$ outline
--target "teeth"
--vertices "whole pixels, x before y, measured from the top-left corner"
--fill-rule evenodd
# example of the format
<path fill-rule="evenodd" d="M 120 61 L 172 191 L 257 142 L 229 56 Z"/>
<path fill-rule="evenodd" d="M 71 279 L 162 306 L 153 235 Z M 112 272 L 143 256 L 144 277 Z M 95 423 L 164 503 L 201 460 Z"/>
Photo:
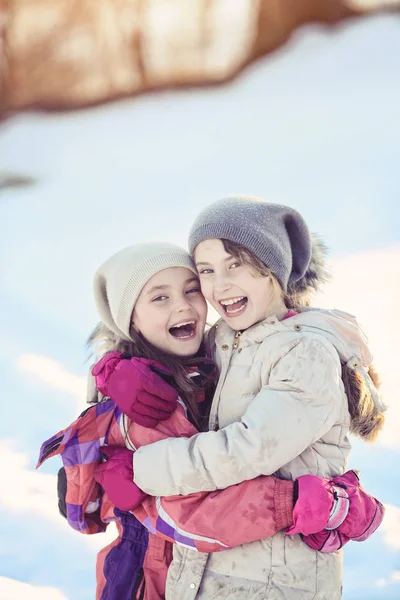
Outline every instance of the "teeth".
<path fill-rule="evenodd" d="M 180 328 L 180 327 L 192 324 L 194 325 L 195 323 L 195 321 L 193 320 L 189 321 L 188 321 L 177 324 L 172 327 L 175 328 Z"/>
<path fill-rule="evenodd" d="M 239 301 L 244 299 L 244 297 L 238 297 L 236 298 L 232 298 L 234 299 L 220 301 L 220 305 L 221 304 L 225 306 L 228 306 L 233 304 Z"/>

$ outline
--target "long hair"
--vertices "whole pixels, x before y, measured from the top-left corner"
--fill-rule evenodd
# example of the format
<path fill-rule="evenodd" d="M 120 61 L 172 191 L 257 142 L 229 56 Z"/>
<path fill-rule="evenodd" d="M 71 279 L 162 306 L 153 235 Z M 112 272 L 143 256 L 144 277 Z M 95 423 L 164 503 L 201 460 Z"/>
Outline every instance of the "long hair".
<path fill-rule="evenodd" d="M 171 371 L 174 379 L 174 386 L 177 390 L 187 409 L 190 419 L 200 431 L 205 427 L 208 415 L 208 409 L 214 391 L 217 378 L 217 369 L 215 364 L 211 359 L 201 355 L 201 350 L 195 358 L 177 357 L 157 348 L 146 340 L 142 334 L 137 332 L 132 325 L 130 331 L 131 342 L 118 336 L 103 324 L 99 323 L 88 338 L 87 345 L 92 354 L 100 358 L 109 352 L 116 350 L 129 356 L 153 360 L 161 364 Z M 188 377 L 187 370 L 191 367 L 195 367 L 202 373 L 202 366 L 206 367 L 201 386 Z M 207 408 L 207 413 L 200 415 L 196 397 L 202 391 L 205 395 L 205 401 Z M 211 371 L 211 375 L 207 376 L 207 371 Z"/>
<path fill-rule="evenodd" d="M 357 372 L 349 368 L 346 364 L 342 363 L 342 379 L 348 400 L 348 405 L 351 419 L 350 430 L 353 434 L 358 436 L 366 441 L 371 442 L 375 441 L 383 427 L 385 422 L 385 413 L 380 410 L 375 404 L 371 391 L 364 378 Z M 369 365 L 368 374 L 376 390 L 379 391 L 380 383 L 379 377 L 373 365 Z"/>

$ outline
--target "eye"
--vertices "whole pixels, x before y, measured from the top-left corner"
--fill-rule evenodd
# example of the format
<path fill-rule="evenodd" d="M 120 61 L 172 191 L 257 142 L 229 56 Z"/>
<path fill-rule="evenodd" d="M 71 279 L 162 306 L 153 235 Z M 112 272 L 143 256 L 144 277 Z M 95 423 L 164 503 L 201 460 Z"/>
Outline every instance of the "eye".
<path fill-rule="evenodd" d="M 196 287 L 198 288 L 193 288 L 187 291 L 186 294 L 200 293 L 200 288 Z"/>
<path fill-rule="evenodd" d="M 241 263 L 239 262 L 235 262 L 231 264 L 229 268 L 231 269 L 235 269 L 241 266 Z"/>
<path fill-rule="evenodd" d="M 206 275 L 214 272 L 213 271 L 211 268 L 206 268 L 199 271 L 199 275 Z"/>
<path fill-rule="evenodd" d="M 155 298 L 151 301 L 154 302 L 160 302 L 168 298 L 166 297 L 168 296 L 159 296 Z"/>

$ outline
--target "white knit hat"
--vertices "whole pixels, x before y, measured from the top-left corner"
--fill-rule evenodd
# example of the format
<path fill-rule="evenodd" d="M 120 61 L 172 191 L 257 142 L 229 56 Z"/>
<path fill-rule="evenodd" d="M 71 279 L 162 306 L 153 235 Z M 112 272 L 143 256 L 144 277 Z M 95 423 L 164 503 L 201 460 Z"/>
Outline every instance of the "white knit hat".
<path fill-rule="evenodd" d="M 97 271 L 94 278 L 94 294 L 97 310 L 103 323 L 116 334 L 126 340 L 131 340 L 130 332 L 131 316 L 138 297 L 144 286 L 151 277 L 162 270 L 173 267 L 182 267 L 190 269 L 193 273 L 197 274 L 195 267 L 187 251 L 180 247 L 169 243 L 144 243 L 130 246 L 116 253 L 103 263 Z"/>

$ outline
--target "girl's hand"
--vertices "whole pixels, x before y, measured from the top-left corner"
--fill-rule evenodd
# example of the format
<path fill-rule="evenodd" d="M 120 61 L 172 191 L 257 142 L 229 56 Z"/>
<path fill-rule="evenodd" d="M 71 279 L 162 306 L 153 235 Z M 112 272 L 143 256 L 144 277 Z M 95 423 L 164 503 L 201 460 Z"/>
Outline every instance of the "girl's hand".
<path fill-rule="evenodd" d="M 298 477 L 296 481 L 298 497 L 293 510 L 294 524 L 285 532 L 288 534 L 299 533 L 303 534 L 302 539 L 309 547 L 322 552 L 333 552 L 338 550 L 350 540 L 361 541 L 367 540 L 381 524 L 384 514 L 384 506 L 375 498 L 366 492 L 360 483 L 356 471 L 350 470 L 344 474 L 327 479 L 317 477 L 313 475 L 305 475 Z"/>
<path fill-rule="evenodd" d="M 163 380 L 156 372 L 166 372 L 166 368 L 154 361 L 142 358 L 135 358 L 125 359 L 119 351 L 107 353 L 93 368 L 92 373 L 96 380 L 96 384 L 101 393 L 111 398 L 117 405 L 133 422 L 148 428 L 153 428 L 161 421 L 168 419 L 173 413 L 177 407 L 178 392 Z"/>
<path fill-rule="evenodd" d="M 129 511 L 138 507 L 147 496 L 133 481 L 133 452 L 125 448 L 109 446 L 104 446 L 100 448 L 101 453 L 107 458 L 106 462 L 101 463 L 96 469 L 94 473 L 94 478 L 103 488 L 114 505 L 121 510 L 125 511 Z"/>

